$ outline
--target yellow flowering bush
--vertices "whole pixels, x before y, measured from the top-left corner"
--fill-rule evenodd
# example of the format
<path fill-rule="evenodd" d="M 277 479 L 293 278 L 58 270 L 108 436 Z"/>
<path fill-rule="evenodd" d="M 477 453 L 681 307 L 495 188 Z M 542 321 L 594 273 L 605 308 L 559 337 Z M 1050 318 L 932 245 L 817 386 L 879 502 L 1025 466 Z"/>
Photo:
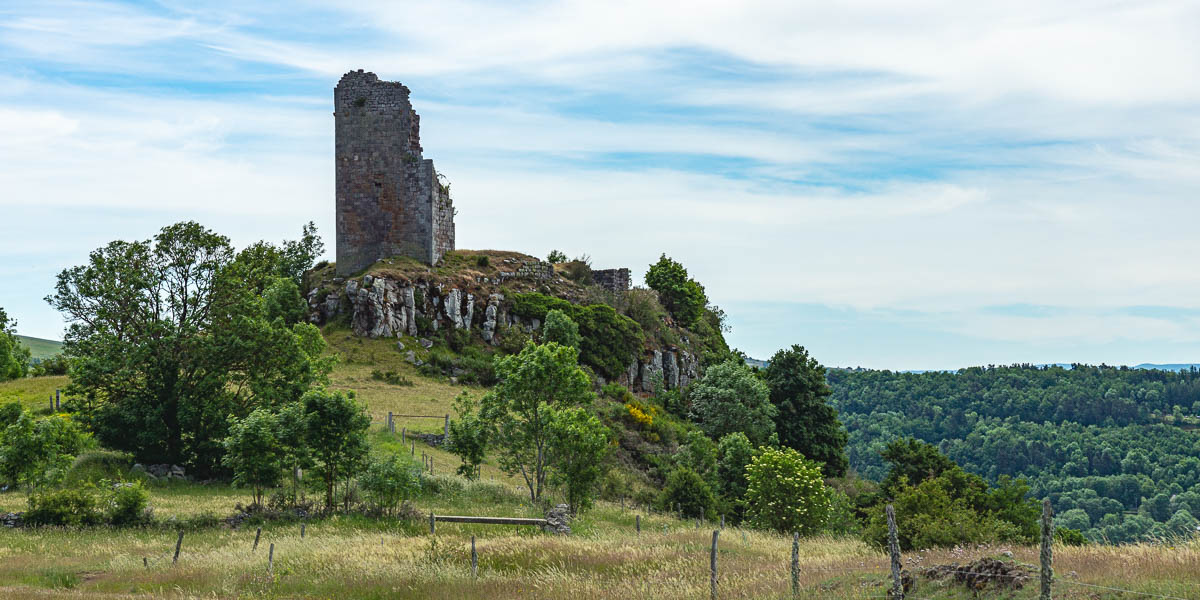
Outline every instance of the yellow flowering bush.
<path fill-rule="evenodd" d="M 653 406 L 648 406 L 636 400 L 625 404 L 625 407 L 631 419 L 635 422 L 647 428 L 653 427 L 654 421 L 657 411 Z"/>

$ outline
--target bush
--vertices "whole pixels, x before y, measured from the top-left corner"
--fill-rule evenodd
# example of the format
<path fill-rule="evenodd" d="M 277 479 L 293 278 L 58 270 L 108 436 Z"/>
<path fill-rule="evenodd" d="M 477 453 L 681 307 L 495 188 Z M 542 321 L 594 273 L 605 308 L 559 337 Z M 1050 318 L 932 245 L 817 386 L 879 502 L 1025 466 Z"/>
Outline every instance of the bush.
<path fill-rule="evenodd" d="M 149 495 L 140 482 L 125 482 L 111 483 L 104 481 L 105 485 L 112 490 L 105 502 L 108 523 L 119 526 L 139 524 L 148 520 L 148 514 L 147 510 Z"/>
<path fill-rule="evenodd" d="M 658 292 L 663 304 L 676 320 L 685 327 L 693 327 L 701 318 L 708 301 L 703 286 L 688 277 L 688 272 L 682 265 L 663 254 L 658 262 L 650 266 L 645 276 L 646 285 Z"/>
<path fill-rule="evenodd" d="M 562 263 L 567 261 L 567 256 L 562 252 L 558 250 L 552 250 L 547 257 L 547 262 L 552 263 Z"/>
<path fill-rule="evenodd" d="M 560 298 L 532 292 L 514 294 L 512 313 L 525 318 L 535 318 L 544 321 L 550 310 L 559 310 L 578 324 L 582 340 L 579 350 L 580 362 L 593 368 L 599 373 L 610 379 L 617 379 L 638 356 L 642 348 L 643 336 L 640 326 L 631 319 L 619 314 L 610 306 L 602 304 L 578 306 Z"/>
<path fill-rule="evenodd" d="M 65 485 L 76 485 L 82 483 L 98 483 L 103 480 L 120 480 L 125 478 L 133 465 L 133 457 L 130 453 L 108 450 L 95 450 L 79 454 L 67 471 L 64 480 Z"/>
<path fill-rule="evenodd" d="M 415 385 L 413 381 L 402 375 L 394 371 L 388 371 L 384 372 L 378 369 L 374 369 L 371 375 L 373 379 L 385 382 L 394 385 L 406 387 L 410 387 Z"/>
<path fill-rule="evenodd" d="M 589 263 L 582 259 L 577 258 L 565 264 L 565 274 L 566 278 L 577 283 L 584 285 L 592 283 L 592 270 Z"/>
<path fill-rule="evenodd" d="M 728 361 L 708 368 L 703 377 L 691 385 L 688 391 L 691 404 L 689 416 L 711 437 L 718 438 L 732 432 L 743 432 L 754 444 L 764 444 L 773 431 L 776 408 L 770 403 L 768 387 L 743 364 L 735 361 Z"/>
<path fill-rule="evenodd" d="M 1080 531 L 1073 529 L 1059 527 L 1054 530 L 1054 540 L 1062 544 L 1069 546 L 1083 546 L 1089 543 L 1085 536 Z"/>
<path fill-rule="evenodd" d="M 386 513 L 393 513 L 402 502 L 411 498 L 419 488 L 420 468 L 406 455 L 401 453 L 390 457 L 372 459 L 363 473 L 359 476 L 359 484 L 376 506 Z"/>
<path fill-rule="evenodd" d="M 602 386 L 600 395 L 623 404 L 631 403 L 635 398 L 629 389 L 619 383 L 611 382 Z"/>
<path fill-rule="evenodd" d="M 579 332 L 578 324 L 560 310 L 552 309 L 546 315 L 545 322 L 542 328 L 542 336 L 543 342 L 553 342 L 579 349 L 582 341 Z"/>
<path fill-rule="evenodd" d="M 486 268 L 490 266 L 490 261 L 488 255 L 481 255 L 476 258 L 476 265 L 482 268 Z"/>
<path fill-rule="evenodd" d="M 798 532 L 802 535 L 809 535 L 817 532 L 824 526 L 830 509 L 831 500 L 830 495 L 824 484 L 820 464 L 805 458 L 797 452 L 789 448 L 763 448 L 746 469 L 748 484 L 746 495 L 748 517 L 755 525 L 783 533 Z"/>
<path fill-rule="evenodd" d="M 105 516 L 101 509 L 97 489 L 90 485 L 71 488 L 31 495 L 28 500 L 28 509 L 23 517 L 24 521 L 32 525 L 75 526 L 96 525 L 104 522 Z"/>
<path fill-rule="evenodd" d="M 704 478 L 692 470 L 685 467 L 678 467 L 668 475 L 664 488 L 658 500 L 659 509 L 673 513 L 677 510 L 681 511 L 684 517 L 709 519 L 714 517 L 716 501 L 711 488 Z"/>

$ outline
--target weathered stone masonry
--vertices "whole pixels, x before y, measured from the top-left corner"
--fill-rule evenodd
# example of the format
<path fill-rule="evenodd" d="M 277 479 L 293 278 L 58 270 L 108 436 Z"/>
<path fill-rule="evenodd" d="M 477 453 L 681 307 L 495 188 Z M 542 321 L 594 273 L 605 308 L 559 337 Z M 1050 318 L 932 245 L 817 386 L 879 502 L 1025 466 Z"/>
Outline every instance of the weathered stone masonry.
<path fill-rule="evenodd" d="M 354 274 L 386 256 L 408 256 L 432 265 L 455 247 L 454 212 L 448 185 L 442 183 L 431 159 L 423 159 L 419 135 L 419 118 L 409 102 L 410 89 L 397 82 L 380 81 L 375 74 L 359 70 L 344 74 L 335 89 L 336 227 L 336 270 L 339 275 Z"/>

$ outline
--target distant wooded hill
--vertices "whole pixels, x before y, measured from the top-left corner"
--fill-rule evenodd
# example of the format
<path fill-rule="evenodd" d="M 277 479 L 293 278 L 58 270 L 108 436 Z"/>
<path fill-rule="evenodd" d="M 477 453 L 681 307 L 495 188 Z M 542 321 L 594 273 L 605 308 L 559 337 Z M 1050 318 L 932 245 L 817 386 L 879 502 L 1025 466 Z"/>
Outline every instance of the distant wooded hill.
<path fill-rule="evenodd" d="M 1073 365 L 1069 367 L 1029 365 L 964 369 L 957 372 L 906 373 L 887 371 L 831 369 L 828 374 L 833 400 L 849 433 L 848 453 L 851 466 L 866 478 L 881 479 L 887 472 L 879 453 L 890 440 L 911 436 L 932 443 L 968 470 L 993 480 L 1003 476 L 1022 477 L 1031 483 L 1035 497 L 1050 497 L 1059 515 L 1092 538 L 1118 542 L 1146 539 L 1167 529 L 1193 522 L 1200 507 L 1200 371 Z"/>

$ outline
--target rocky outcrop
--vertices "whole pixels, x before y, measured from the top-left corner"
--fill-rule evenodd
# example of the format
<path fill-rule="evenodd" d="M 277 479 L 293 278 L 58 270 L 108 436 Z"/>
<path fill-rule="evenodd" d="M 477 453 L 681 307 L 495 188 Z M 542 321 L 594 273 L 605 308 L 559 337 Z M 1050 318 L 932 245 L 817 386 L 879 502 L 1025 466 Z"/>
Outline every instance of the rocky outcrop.
<path fill-rule="evenodd" d="M 355 335 L 373 338 L 391 338 L 405 336 L 427 336 L 443 328 L 471 331 L 487 344 L 498 345 L 509 328 L 518 328 L 530 334 L 540 329 L 541 321 L 534 318 L 523 319 L 511 313 L 511 306 L 501 293 L 478 294 L 442 283 L 423 281 L 409 282 L 364 274 L 361 278 L 337 281 L 335 289 L 313 289 L 308 293 L 309 317 L 314 324 L 322 324 L 346 316 Z M 618 379 L 619 383 L 637 391 L 653 393 L 655 381 L 661 380 L 665 389 L 680 389 L 699 377 L 701 369 L 698 359 L 684 347 L 671 346 L 661 349 L 648 349 L 644 355 L 631 363 Z M 410 348 L 401 348 L 410 363 L 417 364 L 421 362 Z M 433 343 L 423 338 L 417 343 L 427 350 Z"/>

